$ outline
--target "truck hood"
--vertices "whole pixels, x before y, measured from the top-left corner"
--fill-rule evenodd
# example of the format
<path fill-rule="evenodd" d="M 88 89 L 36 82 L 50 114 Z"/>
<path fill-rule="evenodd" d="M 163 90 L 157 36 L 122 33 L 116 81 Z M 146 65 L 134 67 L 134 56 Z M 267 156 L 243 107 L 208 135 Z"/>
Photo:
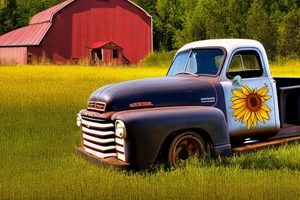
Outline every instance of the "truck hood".
<path fill-rule="evenodd" d="M 216 102 L 217 98 L 215 88 L 209 83 L 203 80 L 199 77 L 183 76 L 177 77 L 169 77 L 145 79 L 131 81 L 114 84 L 102 87 L 92 93 L 89 99 L 89 102 L 99 102 L 105 104 L 105 111 L 117 111 L 133 109 L 137 109 L 143 107 L 153 107 L 176 106 L 213 106 Z"/>

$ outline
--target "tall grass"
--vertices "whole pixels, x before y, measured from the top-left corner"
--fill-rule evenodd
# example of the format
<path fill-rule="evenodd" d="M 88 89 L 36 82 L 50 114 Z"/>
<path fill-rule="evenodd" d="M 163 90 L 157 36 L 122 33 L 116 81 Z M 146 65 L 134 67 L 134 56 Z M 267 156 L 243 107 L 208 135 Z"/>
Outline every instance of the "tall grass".
<path fill-rule="evenodd" d="M 146 58 L 139 63 L 139 66 L 157 68 L 165 68 L 167 69 L 170 65 L 175 55 L 176 51 L 172 51 L 168 52 L 157 52 L 149 54 Z"/>
<path fill-rule="evenodd" d="M 273 76 L 284 76 L 295 77 L 300 76 L 299 72 L 300 66 L 300 61 L 294 60 L 286 62 L 278 62 L 272 63 L 270 64 L 271 72 Z"/>
<path fill-rule="evenodd" d="M 76 115 L 80 109 L 85 108 L 89 96 L 96 88 L 111 83 L 147 77 L 164 76 L 167 68 L 149 67 L 142 68 L 124 67 L 80 67 L 58 66 L 1 66 L 0 71 L 0 190 L 0 199 L 300 199 L 300 146 L 296 144 L 281 147 L 277 149 L 266 149 L 234 156 L 221 161 L 196 162 L 192 159 L 185 168 L 167 171 L 158 165 L 148 172 L 136 172 L 97 167 L 74 155 L 73 146 L 80 146 L 80 136 L 76 121 Z"/>

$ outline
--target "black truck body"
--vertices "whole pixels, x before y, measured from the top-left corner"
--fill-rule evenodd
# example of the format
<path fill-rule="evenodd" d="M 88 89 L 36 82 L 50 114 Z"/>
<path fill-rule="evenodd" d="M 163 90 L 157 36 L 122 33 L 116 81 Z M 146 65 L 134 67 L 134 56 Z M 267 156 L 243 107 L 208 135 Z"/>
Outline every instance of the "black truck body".
<path fill-rule="evenodd" d="M 265 51 L 262 45 L 257 41 L 240 39 L 224 39 L 222 40 L 209 40 L 190 43 L 179 49 L 168 72 L 167 77 L 137 80 L 114 84 L 102 87 L 95 91 L 88 100 L 88 107 L 79 112 L 77 121 L 81 131 L 82 147 L 75 149 L 79 154 L 99 162 L 119 166 L 123 166 L 144 169 L 154 164 L 159 155 L 172 167 L 176 167 L 180 161 L 185 160 L 192 156 L 199 158 L 211 148 L 214 156 L 226 156 L 230 155 L 241 146 L 245 147 L 245 139 L 257 140 L 254 146 L 273 139 L 284 138 L 299 139 L 300 127 L 300 78 L 275 78 L 271 76 Z"/>

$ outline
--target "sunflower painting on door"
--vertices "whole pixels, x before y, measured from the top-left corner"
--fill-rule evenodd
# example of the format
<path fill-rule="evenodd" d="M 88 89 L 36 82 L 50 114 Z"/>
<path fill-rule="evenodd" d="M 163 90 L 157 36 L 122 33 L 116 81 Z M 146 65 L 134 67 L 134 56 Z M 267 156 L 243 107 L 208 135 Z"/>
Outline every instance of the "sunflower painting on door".
<path fill-rule="evenodd" d="M 263 87 L 258 90 L 255 88 L 251 90 L 248 86 L 244 85 L 243 85 L 241 89 L 241 90 L 236 89 L 232 89 L 232 94 L 235 94 L 234 95 L 230 100 L 233 104 L 230 108 L 234 110 L 233 114 L 231 115 L 236 118 L 235 119 L 237 122 L 239 120 L 243 124 L 247 122 L 247 127 L 249 131 L 252 126 L 256 127 L 259 120 L 261 123 L 265 123 L 264 119 L 265 120 L 270 120 L 269 112 L 272 110 L 264 103 L 268 100 L 273 96 L 267 95 L 268 90 L 268 86 L 267 85 Z"/>

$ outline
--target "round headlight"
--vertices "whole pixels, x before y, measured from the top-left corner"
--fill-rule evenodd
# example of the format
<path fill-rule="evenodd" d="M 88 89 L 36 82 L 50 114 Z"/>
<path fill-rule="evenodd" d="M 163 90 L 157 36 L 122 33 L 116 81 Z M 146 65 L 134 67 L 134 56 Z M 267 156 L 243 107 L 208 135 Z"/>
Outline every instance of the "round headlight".
<path fill-rule="evenodd" d="M 117 120 L 115 123 L 115 135 L 117 136 L 125 139 L 127 136 L 126 128 L 124 123 L 120 120 Z"/>
<path fill-rule="evenodd" d="M 77 114 L 77 126 L 80 127 L 81 125 L 82 118 L 80 114 Z"/>

